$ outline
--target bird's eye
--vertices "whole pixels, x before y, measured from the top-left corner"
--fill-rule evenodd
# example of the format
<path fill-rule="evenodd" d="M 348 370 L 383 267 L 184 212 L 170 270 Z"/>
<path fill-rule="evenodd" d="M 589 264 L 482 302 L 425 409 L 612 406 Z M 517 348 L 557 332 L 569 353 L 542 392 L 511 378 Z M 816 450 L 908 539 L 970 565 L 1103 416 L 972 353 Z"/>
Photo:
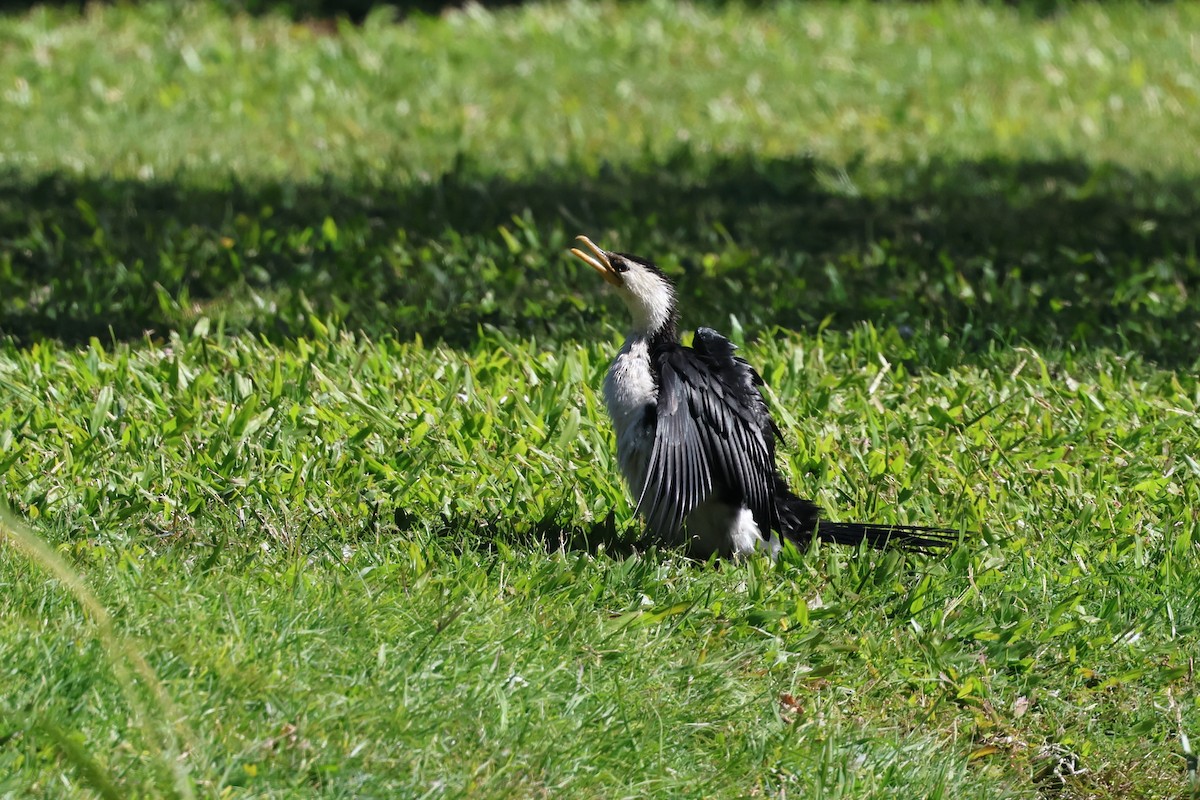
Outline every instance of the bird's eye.
<path fill-rule="evenodd" d="M 612 259 L 611 262 L 617 273 L 624 273 L 628 271 L 629 267 L 628 263 L 622 258 Z"/>

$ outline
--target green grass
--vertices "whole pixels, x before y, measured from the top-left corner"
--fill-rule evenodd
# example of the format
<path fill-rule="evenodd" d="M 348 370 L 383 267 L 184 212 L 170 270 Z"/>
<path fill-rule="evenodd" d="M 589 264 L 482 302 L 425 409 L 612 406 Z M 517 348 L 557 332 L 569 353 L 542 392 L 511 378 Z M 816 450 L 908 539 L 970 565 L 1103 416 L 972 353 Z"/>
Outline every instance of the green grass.
<path fill-rule="evenodd" d="M 30 11 L 0 18 L 0 117 L 0 193 L 0 495 L 84 581 L 79 584 L 7 517 L 0 557 L 0 796 L 408 797 L 413 796 L 1172 797 L 1198 792 L 1188 737 L 1200 728 L 1193 660 L 1200 643 L 1200 394 L 1196 44 L 1197 6 L 1077 6 L 1043 17 L 1016 8 L 970 5 L 652 5 L 539 5 L 332 26 L 226 14 L 205 4 Z M 843 520 L 949 524 L 975 533 L 948 555 L 929 559 L 828 548 L 715 567 L 630 545 L 641 534 L 617 471 L 599 387 L 625 317 L 594 276 L 561 253 L 578 232 L 657 259 L 680 283 L 685 328 L 707 323 L 731 332 L 763 375 L 786 440 L 780 462 L 795 487 Z"/>

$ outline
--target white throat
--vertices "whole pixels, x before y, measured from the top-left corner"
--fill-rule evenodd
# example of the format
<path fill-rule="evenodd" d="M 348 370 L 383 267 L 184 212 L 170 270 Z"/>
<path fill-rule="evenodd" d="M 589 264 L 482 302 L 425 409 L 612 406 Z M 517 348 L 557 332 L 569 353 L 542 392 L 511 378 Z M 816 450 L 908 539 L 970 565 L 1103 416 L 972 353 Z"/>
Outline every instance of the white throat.
<path fill-rule="evenodd" d="M 630 338 L 644 337 L 666 325 L 670 318 L 670 306 L 664 303 L 642 302 L 630 302 L 630 308 L 633 324 L 630 333 Z"/>
<path fill-rule="evenodd" d="M 662 328 L 670 322 L 675 299 L 673 290 L 657 276 L 646 271 L 637 271 L 631 270 L 625 274 L 624 285 L 618 287 L 618 291 L 628 307 L 632 318 L 631 338 L 645 336 Z"/>

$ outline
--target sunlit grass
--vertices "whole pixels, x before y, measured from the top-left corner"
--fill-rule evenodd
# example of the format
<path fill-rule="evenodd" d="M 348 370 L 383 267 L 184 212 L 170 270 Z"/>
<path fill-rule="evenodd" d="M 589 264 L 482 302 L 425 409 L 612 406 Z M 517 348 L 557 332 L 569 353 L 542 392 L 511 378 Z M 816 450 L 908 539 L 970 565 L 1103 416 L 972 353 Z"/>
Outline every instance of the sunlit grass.
<path fill-rule="evenodd" d="M 704 793 L 737 794 L 747 786 L 865 797 L 924 788 L 949 798 L 968 785 L 998 798 L 1063 759 L 1090 772 L 1065 775 L 1066 786 L 1116 795 L 1135 761 L 1139 782 L 1173 786 L 1175 724 L 1166 692 L 1183 698 L 1182 719 L 1194 727 L 1188 654 L 1196 642 L 1195 459 L 1197 382 L 1110 354 L 1058 356 L 1052 376 L 1042 355 L 1025 349 L 923 376 L 904 365 L 920 355 L 896 335 L 790 337 L 745 348 L 766 378 L 788 437 L 785 460 L 794 482 L 842 519 L 948 523 L 983 532 L 950 559 L 926 562 L 832 551 L 711 571 L 675 558 L 559 552 L 560 543 L 619 551 L 631 509 L 619 484 L 595 390 L 611 342 L 559 351 L 486 337 L 471 352 L 329 334 L 283 347 L 187 334 L 168 348 L 9 351 L 4 361 L 6 385 L 26 388 L 2 412 L 9 492 L 25 515 L 47 522 L 141 641 L 202 739 L 191 760 L 202 785 L 365 787 L 384 793 L 440 786 L 488 794 L 625 785 L 635 792 L 699 785 Z M 82 668 L 62 651 L 76 636 L 10 558 L 7 661 L 21 674 L 49 655 L 63 678 Z M 25 683 L 18 702 L 55 712 L 91 696 L 79 733 L 91 740 L 116 708 L 87 689 Z M 42 648 L 27 649 L 31 621 Z"/>
<path fill-rule="evenodd" d="M 184 748 L 196 749 L 190 732 L 174 703 L 136 643 L 116 632 L 111 616 L 80 574 L 74 569 L 32 529 L 0 504 L 0 542 L 18 552 L 16 566 L 48 571 L 86 612 L 95 629 L 94 635 L 105 651 L 113 675 L 132 714 L 132 727 L 142 729 L 142 742 L 152 756 L 160 757 L 158 787 L 170 787 L 179 797 L 194 797 L 192 781 L 182 755 Z M 0 722 L 17 730 L 5 732 L 11 738 L 19 730 L 49 740 L 58 746 L 65 761 L 74 767 L 85 785 L 105 798 L 121 798 L 124 794 L 103 764 L 97 761 L 87 743 L 79 740 L 77 731 L 63 727 L 63 722 L 29 709 L 14 707 L 0 707 Z"/>
<path fill-rule="evenodd" d="M 394 26 L 383 8 L 361 27 L 310 25 L 277 18 L 226 17 L 210 4 L 156 5 L 101 9 L 81 19 L 44 9 L 0 27 L 0 71 L 11 77 L 2 102 L 24 122 L 0 132 L 0 146 L 7 162 L 44 170 L 59 167 L 168 178 L 180 167 L 224 175 L 312 178 L 331 173 L 407 179 L 437 176 L 465 157 L 501 173 L 579 161 L 622 161 L 645 150 L 662 156 L 683 143 L 726 154 L 751 149 L 768 158 L 809 152 L 840 163 L 862 154 L 877 160 L 919 160 L 933 155 L 1032 159 L 1080 155 L 1163 172 L 1192 167 L 1200 153 L 1200 85 L 1195 77 L 1196 43 L 1186 34 L 1200 25 L 1194 4 L 1104 4 L 1040 19 L 1007 6 L 905 4 L 847 10 L 842 4 L 784 3 L 751 10 L 734 3 L 714 7 L 660 2 L 647 4 L 536 4 L 496 12 L 448 11 L 439 19 L 416 16 Z"/>

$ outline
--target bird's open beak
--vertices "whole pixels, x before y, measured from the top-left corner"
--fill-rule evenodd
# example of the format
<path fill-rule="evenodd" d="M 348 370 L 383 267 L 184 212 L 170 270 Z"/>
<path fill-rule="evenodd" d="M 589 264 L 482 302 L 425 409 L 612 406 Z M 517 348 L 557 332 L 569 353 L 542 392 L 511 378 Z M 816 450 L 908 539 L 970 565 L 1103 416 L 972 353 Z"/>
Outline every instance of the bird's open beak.
<path fill-rule="evenodd" d="M 598 272 L 606 281 L 615 286 L 621 285 L 620 278 L 615 270 L 607 253 L 584 235 L 579 235 L 575 239 L 593 252 L 588 253 L 578 248 L 572 248 L 570 252 Z"/>

